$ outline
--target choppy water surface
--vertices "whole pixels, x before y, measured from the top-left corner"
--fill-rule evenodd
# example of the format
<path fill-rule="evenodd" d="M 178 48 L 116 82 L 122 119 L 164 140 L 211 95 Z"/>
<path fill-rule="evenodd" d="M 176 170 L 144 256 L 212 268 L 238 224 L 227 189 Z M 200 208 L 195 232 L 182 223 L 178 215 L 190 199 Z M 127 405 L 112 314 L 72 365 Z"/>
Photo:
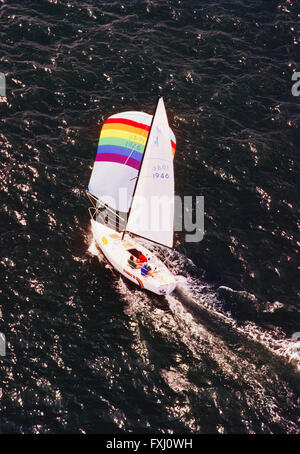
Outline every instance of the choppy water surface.
<path fill-rule="evenodd" d="M 0 329 L 7 337 L 7 356 L 1 359 L 0 432 L 33 433 L 116 433 L 120 432 L 185 433 L 299 433 L 299 383 L 300 347 L 293 334 L 300 331 L 298 260 L 299 158 L 299 99 L 291 95 L 291 74 L 300 68 L 299 6 L 295 0 L 283 1 L 143 1 L 5 1 L 0 1 L 0 71 L 6 74 L 7 98 L 0 98 L 1 196 Z M 185 243 L 183 234 L 176 233 L 174 255 L 160 249 L 178 278 L 178 290 L 165 300 L 149 296 L 118 276 L 96 251 L 89 224 L 85 194 L 102 122 L 112 113 L 124 110 L 142 110 L 152 113 L 158 96 L 163 95 L 177 140 L 175 166 L 177 194 L 205 196 L 205 237 L 199 244 Z"/>

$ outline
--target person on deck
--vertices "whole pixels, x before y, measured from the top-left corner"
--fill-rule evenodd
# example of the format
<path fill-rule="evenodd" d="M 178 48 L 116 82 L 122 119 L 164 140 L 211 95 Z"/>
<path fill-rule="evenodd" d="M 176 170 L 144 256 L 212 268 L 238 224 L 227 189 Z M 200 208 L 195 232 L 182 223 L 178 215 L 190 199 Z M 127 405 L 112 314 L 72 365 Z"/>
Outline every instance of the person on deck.
<path fill-rule="evenodd" d="M 132 254 L 128 260 L 128 264 L 133 268 L 137 268 L 137 265 L 134 259 L 133 255 Z"/>
<path fill-rule="evenodd" d="M 143 263 L 147 262 L 147 257 L 145 255 L 140 252 L 140 253 L 138 257 L 138 263 Z"/>
<path fill-rule="evenodd" d="M 148 264 L 144 264 L 141 268 L 141 275 L 144 276 L 149 276 L 153 277 L 152 273 L 151 272 L 151 268 Z"/>

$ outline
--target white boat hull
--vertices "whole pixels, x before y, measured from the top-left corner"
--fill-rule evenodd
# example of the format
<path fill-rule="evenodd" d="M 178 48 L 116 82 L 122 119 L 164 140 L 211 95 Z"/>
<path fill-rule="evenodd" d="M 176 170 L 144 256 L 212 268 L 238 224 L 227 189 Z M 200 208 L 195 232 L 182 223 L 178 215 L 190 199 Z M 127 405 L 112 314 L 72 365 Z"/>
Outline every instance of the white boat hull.
<path fill-rule="evenodd" d="M 176 286 L 175 278 L 162 261 L 158 259 L 155 255 L 145 248 L 135 242 L 129 235 L 125 234 L 124 240 L 121 239 L 121 234 L 103 224 L 91 219 L 92 232 L 96 243 L 106 258 L 119 273 L 141 288 L 148 290 L 159 295 L 166 295 L 172 292 Z M 131 254 L 129 251 L 134 248 L 141 252 L 146 256 L 151 267 L 151 272 L 145 276 L 141 275 L 141 270 L 132 268 L 128 262 Z"/>

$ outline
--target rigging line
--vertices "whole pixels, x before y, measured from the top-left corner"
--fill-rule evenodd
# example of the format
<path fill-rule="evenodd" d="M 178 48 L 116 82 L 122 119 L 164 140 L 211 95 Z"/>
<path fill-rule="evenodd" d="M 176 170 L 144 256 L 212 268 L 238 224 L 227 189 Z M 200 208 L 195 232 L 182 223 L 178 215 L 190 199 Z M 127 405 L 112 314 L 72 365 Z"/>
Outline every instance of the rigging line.
<path fill-rule="evenodd" d="M 173 250 L 173 249 L 170 251 L 168 251 L 168 255 L 167 256 L 163 262 L 168 269 L 169 267 L 169 262 L 168 264 L 166 263 L 170 258 L 172 254 Z"/>
<path fill-rule="evenodd" d="M 134 150 L 134 148 L 133 148 L 130 154 L 126 159 L 126 160 L 123 165 L 126 165 L 132 154 Z"/>
<path fill-rule="evenodd" d="M 124 161 L 124 165 L 126 165 L 132 154 L 135 150 L 133 147 L 132 150 L 130 154 L 127 158 L 125 162 Z M 142 125 L 145 127 L 141 128 L 139 128 L 145 131 L 147 130 L 148 125 L 144 125 L 146 124 Z M 150 133 L 150 129 L 149 131 L 148 135 Z M 144 149 L 145 151 L 145 148 Z"/>
<path fill-rule="evenodd" d="M 106 204 L 100 199 L 99 199 L 92 194 L 88 191 L 86 191 L 87 195 L 92 203 L 93 203 L 93 207 L 100 215 L 99 207 L 97 207 L 97 204 L 101 204 L 99 205 L 106 208 L 104 209 L 109 212 L 114 216 L 123 221 L 126 221 L 126 219 L 117 213 L 116 210 L 113 209 Z M 95 203 L 92 202 L 94 201 Z"/>

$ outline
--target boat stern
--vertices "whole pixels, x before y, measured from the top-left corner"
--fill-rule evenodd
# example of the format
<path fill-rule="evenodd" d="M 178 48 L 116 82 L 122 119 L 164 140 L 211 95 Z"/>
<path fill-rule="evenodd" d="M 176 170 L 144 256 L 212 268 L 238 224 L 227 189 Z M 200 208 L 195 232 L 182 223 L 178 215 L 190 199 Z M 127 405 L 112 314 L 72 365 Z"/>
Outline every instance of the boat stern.
<path fill-rule="evenodd" d="M 157 292 L 160 295 L 167 295 L 174 291 L 174 290 L 176 287 L 176 283 L 175 278 L 174 280 L 170 282 L 167 284 L 163 284 L 158 287 Z"/>

